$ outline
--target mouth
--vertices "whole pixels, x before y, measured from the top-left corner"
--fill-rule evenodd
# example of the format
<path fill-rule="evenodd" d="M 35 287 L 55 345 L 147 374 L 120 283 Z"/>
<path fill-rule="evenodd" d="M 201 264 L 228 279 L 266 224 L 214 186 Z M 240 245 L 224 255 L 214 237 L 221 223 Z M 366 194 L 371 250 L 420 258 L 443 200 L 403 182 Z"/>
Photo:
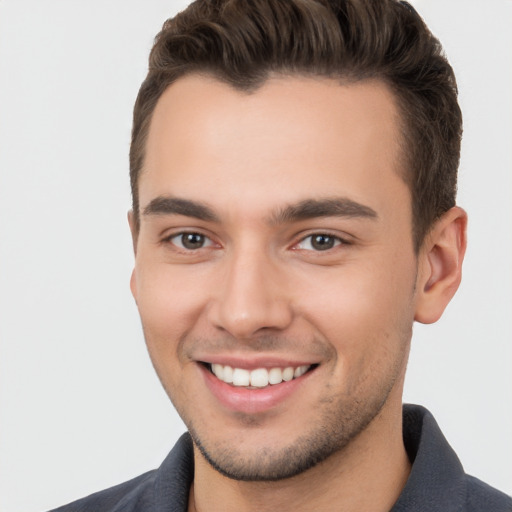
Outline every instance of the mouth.
<path fill-rule="evenodd" d="M 306 361 L 280 361 L 269 357 L 250 361 L 227 357 L 223 361 L 217 356 L 211 360 L 197 360 L 198 366 L 204 378 L 205 385 L 215 400 L 214 404 L 220 404 L 222 408 L 214 407 L 217 412 L 252 414 L 264 414 L 274 411 L 280 410 L 288 404 L 293 404 L 303 399 L 303 394 L 298 390 L 311 389 L 311 385 L 306 388 L 308 382 L 319 382 L 314 376 L 320 363 L 306 363 Z"/>
<path fill-rule="evenodd" d="M 261 367 L 252 370 L 234 367 L 217 363 L 202 363 L 218 380 L 234 387 L 249 389 L 262 389 L 278 385 L 284 382 L 288 382 L 299 378 L 311 371 L 319 365 L 313 364 L 295 366 L 265 368 Z"/>

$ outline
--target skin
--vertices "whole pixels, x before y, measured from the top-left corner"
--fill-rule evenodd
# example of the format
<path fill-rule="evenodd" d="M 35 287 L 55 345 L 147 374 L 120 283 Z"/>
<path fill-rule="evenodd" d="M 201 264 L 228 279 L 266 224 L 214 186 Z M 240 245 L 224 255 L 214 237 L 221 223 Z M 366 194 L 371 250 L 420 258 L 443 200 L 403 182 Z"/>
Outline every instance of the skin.
<path fill-rule="evenodd" d="M 139 232 L 130 215 L 136 258 L 130 287 L 138 306 L 151 359 L 163 385 L 195 440 L 195 471 L 189 510 L 389 510 L 406 482 L 410 466 L 401 438 L 401 397 L 413 321 L 433 322 L 439 317 L 458 286 L 465 245 L 466 214 L 458 207 L 449 211 L 435 225 L 417 255 L 413 249 L 410 191 L 400 176 L 398 115 L 392 93 L 379 81 L 345 85 L 323 78 L 273 77 L 253 94 L 238 91 L 210 77 L 193 75 L 179 79 L 160 98 L 151 121 L 144 169 L 139 182 L 141 211 Z M 228 406 L 213 393 L 204 361 L 250 368 L 314 364 L 314 369 L 296 381 L 291 392 L 265 406 L 245 395 L 242 408 Z M 196 249 L 183 247 L 183 232 L 203 235 Z M 326 251 L 312 245 L 312 235 L 329 235 Z M 317 201 L 307 215 L 299 206 Z M 231 387 L 219 388 L 227 397 Z"/>

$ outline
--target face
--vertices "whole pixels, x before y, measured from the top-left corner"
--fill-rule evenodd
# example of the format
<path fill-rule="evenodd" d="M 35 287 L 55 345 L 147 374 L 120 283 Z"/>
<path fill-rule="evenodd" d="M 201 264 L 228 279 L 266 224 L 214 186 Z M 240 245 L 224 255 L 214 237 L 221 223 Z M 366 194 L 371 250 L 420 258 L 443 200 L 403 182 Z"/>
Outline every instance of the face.
<path fill-rule="evenodd" d="M 135 235 L 136 263 L 131 285 L 140 313 L 151 359 L 166 391 L 192 434 L 197 449 L 220 473 L 241 480 L 276 480 L 297 474 L 333 455 L 339 455 L 389 410 L 400 408 L 401 390 L 414 316 L 417 263 L 413 248 L 410 192 L 400 176 L 397 112 L 392 95 L 382 83 L 367 82 L 343 86 L 331 80 L 294 77 L 272 78 L 251 95 L 234 89 L 211 78 L 188 75 L 169 87 L 157 104 L 149 131 L 145 167 L 139 182 L 140 205 L 140 231 Z"/>

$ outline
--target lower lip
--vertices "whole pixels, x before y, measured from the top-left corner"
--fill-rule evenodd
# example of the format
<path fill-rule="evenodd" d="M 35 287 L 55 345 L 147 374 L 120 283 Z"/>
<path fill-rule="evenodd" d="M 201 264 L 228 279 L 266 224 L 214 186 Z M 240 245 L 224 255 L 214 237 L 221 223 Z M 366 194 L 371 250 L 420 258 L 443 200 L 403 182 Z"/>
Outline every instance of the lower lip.
<path fill-rule="evenodd" d="M 249 414 L 261 413 L 270 410 L 286 401 L 292 395 L 296 392 L 309 377 L 312 371 L 310 371 L 298 378 L 288 381 L 258 389 L 249 389 L 242 387 L 236 387 L 225 383 L 212 374 L 204 365 L 198 364 L 204 377 L 206 385 L 215 398 L 225 407 L 235 412 L 239 412 Z"/>

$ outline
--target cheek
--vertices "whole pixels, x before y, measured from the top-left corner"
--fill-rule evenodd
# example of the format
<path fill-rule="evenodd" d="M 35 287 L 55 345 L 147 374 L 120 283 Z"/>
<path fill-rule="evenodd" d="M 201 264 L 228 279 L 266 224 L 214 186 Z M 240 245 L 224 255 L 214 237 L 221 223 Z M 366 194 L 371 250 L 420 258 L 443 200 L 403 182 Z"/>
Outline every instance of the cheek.
<path fill-rule="evenodd" d="M 166 357 L 171 362 L 171 356 L 176 353 L 179 342 L 187 333 L 196 322 L 207 300 L 207 295 L 204 280 L 198 273 L 178 271 L 170 265 L 155 264 L 139 264 L 136 268 L 136 299 L 149 351 L 155 363 L 155 358 Z"/>
<path fill-rule="evenodd" d="M 181 275 L 171 271 L 170 266 L 146 265 L 136 273 L 137 297 L 137 304 L 144 332 L 144 337 L 151 360 L 155 370 L 167 393 L 178 410 L 182 409 L 183 397 L 192 390 L 183 388 L 185 375 L 189 369 L 181 346 L 181 342 L 190 330 L 198 315 L 199 306 L 197 286 L 191 286 L 190 279 L 183 279 Z"/>
<path fill-rule="evenodd" d="M 364 265 L 355 265 L 333 269 L 323 277 L 318 275 L 313 279 L 303 282 L 304 287 L 300 294 L 302 298 L 300 304 L 301 314 L 335 347 L 340 360 L 350 360 L 350 367 L 364 366 L 369 359 L 389 358 L 389 353 L 403 350 L 404 340 L 411 329 L 414 314 L 412 303 L 415 275 L 414 265 L 404 259 L 385 262 L 381 259 Z"/>

